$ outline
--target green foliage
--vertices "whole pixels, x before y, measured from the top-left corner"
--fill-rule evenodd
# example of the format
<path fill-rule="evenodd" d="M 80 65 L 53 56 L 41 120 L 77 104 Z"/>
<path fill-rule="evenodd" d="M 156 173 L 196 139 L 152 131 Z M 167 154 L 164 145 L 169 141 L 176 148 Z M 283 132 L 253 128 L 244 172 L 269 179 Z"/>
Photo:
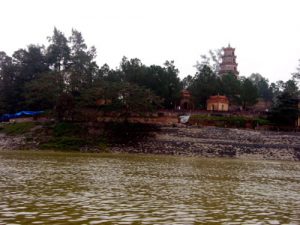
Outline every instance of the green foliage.
<path fill-rule="evenodd" d="M 2 132 L 8 135 L 22 135 L 28 132 L 38 124 L 34 122 L 21 122 L 19 123 L 11 123 L 3 125 L 1 132 Z"/>
<path fill-rule="evenodd" d="M 294 81 L 290 80 L 285 83 L 283 92 L 278 95 L 277 100 L 275 105 L 272 109 L 271 111 L 270 118 L 274 124 L 290 126 L 295 126 L 296 119 L 297 119 L 300 114 L 299 107 L 298 109 L 299 103 L 299 91 Z"/>
<path fill-rule="evenodd" d="M 272 122 L 270 120 L 263 118 L 255 118 L 254 120 L 253 118 L 253 123 L 257 125 L 263 125 L 261 126 L 266 125 L 272 125 Z"/>
<path fill-rule="evenodd" d="M 151 90 L 142 88 L 137 85 L 132 84 L 128 83 L 121 83 L 117 85 L 116 90 L 117 88 L 116 93 L 118 94 L 117 98 L 113 98 L 113 105 L 117 110 L 127 112 L 125 113 L 135 112 L 137 113 L 142 112 L 153 111 L 153 109 L 160 105 L 161 101 L 158 97 L 153 94 Z"/>
<path fill-rule="evenodd" d="M 248 79 L 244 79 L 241 86 L 240 98 L 244 109 L 245 109 L 250 106 L 254 105 L 257 101 L 258 96 L 258 92 L 256 87 L 252 82 L 251 80 L 247 78 Z"/>
<path fill-rule="evenodd" d="M 82 93 L 81 100 L 81 105 L 84 105 L 86 107 L 96 107 L 100 108 L 105 111 L 116 111 L 126 113 L 134 112 L 135 113 L 140 113 L 152 111 L 161 105 L 162 100 L 151 91 L 135 84 L 124 82 L 101 82 L 103 83 L 96 84 L 91 88 Z M 109 104 L 100 106 L 96 106 L 96 102 L 99 98 L 109 102 Z"/>
<path fill-rule="evenodd" d="M 249 78 L 255 86 L 257 89 L 258 97 L 268 101 L 272 101 L 273 97 L 273 90 L 271 86 L 269 85 L 269 81 L 261 75 L 257 73 L 252 73 Z"/>
<path fill-rule="evenodd" d="M 125 56 L 121 63 L 120 69 L 122 76 L 120 79 L 146 88 L 152 91 L 156 95 L 163 99 L 163 106 L 166 108 L 174 108 L 176 102 L 178 101 L 181 88 L 180 84 L 180 80 L 178 76 L 179 71 L 175 66 L 173 61 L 166 61 L 163 67 L 155 65 L 151 65 L 150 67 L 143 65 L 139 59 L 132 59 L 128 60 Z"/>
<path fill-rule="evenodd" d="M 226 125 L 235 125 L 239 127 L 243 127 L 244 126 L 247 119 L 243 117 L 239 116 L 218 116 L 200 115 L 194 115 L 191 117 L 191 121 L 196 122 L 194 121 L 210 122 L 208 121 L 221 122 L 226 122 L 222 125 L 228 124 Z"/>
<path fill-rule="evenodd" d="M 55 27 L 53 33 L 48 39 L 48 46 L 30 45 L 26 48 L 17 50 L 10 57 L 4 52 L 0 52 L 0 114 L 17 112 L 23 110 L 55 110 L 58 120 L 73 120 L 81 109 L 85 107 L 92 107 L 102 110 L 120 111 L 125 113 L 134 112 L 142 113 L 153 110 L 161 106 L 168 109 L 174 109 L 180 98 L 180 90 L 185 87 L 192 93 L 197 108 L 205 108 L 206 102 L 209 96 L 219 94 L 227 96 L 231 103 L 237 103 L 246 107 L 252 106 L 258 97 L 269 101 L 273 100 L 278 106 L 284 101 L 280 97 L 285 90 L 293 95 L 298 92 L 296 81 L 299 81 L 299 68 L 294 75 L 294 79 L 286 82 L 280 81 L 269 85 L 268 80 L 258 74 L 252 74 L 248 79 L 238 78 L 231 74 L 226 74 L 220 77 L 218 74 L 221 52 L 220 50 L 210 51 L 208 56 L 202 56 L 202 62 L 196 64 L 197 72 L 194 76 L 188 76 L 180 83 L 179 72 L 173 61 L 166 61 L 163 66 L 154 65 L 146 66 L 138 58 L 128 59 L 124 56 L 118 68 L 112 69 L 106 64 L 99 68 L 95 60 L 97 50 L 93 47 L 88 47 L 81 33 L 73 28 L 71 37 L 67 37 Z M 100 106 L 95 104 L 98 99 L 107 99 L 110 104 Z"/>
<path fill-rule="evenodd" d="M 209 96 L 218 94 L 219 90 L 219 80 L 215 73 L 208 66 L 204 65 L 200 71 L 196 73 L 196 74 L 193 79 L 193 81 L 189 88 L 189 89 L 194 97 L 195 97 L 195 101 L 199 103 L 198 107 L 200 107 L 204 108 L 206 104 L 206 100 L 207 100 Z"/>
<path fill-rule="evenodd" d="M 178 100 L 180 91 L 180 80 L 178 76 L 179 71 L 175 66 L 173 61 L 168 61 L 162 66 L 146 66 L 138 59 L 131 59 L 123 58 L 120 67 L 114 70 L 109 68 L 108 65 L 103 65 L 100 70 L 95 60 L 96 50 L 94 47 L 88 48 L 81 33 L 73 29 L 70 37 L 68 38 L 60 31 L 55 27 L 52 36 L 48 38 L 49 44 L 47 47 L 34 45 L 29 45 L 27 49 L 20 49 L 14 52 L 12 57 L 7 56 L 4 52 L 0 52 L 0 113 L 14 113 L 21 110 L 50 110 L 55 108 L 56 113 L 59 119 L 64 120 L 65 119 L 72 121 L 76 107 L 92 106 L 98 98 L 105 97 L 109 99 L 115 99 L 112 109 L 119 108 L 136 111 L 141 110 L 152 110 L 160 97 L 163 101 L 159 103 L 168 108 L 173 108 Z"/>
<path fill-rule="evenodd" d="M 60 72 L 48 72 L 40 75 L 39 78 L 33 80 L 25 85 L 25 105 L 32 110 L 38 110 L 42 109 L 45 110 L 49 110 L 53 109 L 57 102 L 64 89 L 63 78 Z"/>
<path fill-rule="evenodd" d="M 193 77 L 190 75 L 188 75 L 188 76 L 184 78 L 181 82 L 181 89 L 190 89 L 191 86 L 193 82 Z"/>
<path fill-rule="evenodd" d="M 75 101 L 74 97 L 70 94 L 66 93 L 62 93 L 59 97 L 57 101 L 57 103 L 55 109 L 56 116 L 59 121 L 63 121 L 64 120 L 69 121 L 73 121 L 75 113 Z"/>
<path fill-rule="evenodd" d="M 13 111 L 18 108 L 18 100 L 20 93 L 19 77 L 17 72 L 17 68 L 14 66 L 12 57 L 7 56 L 5 52 L 0 52 L 0 94 L 1 111 L 7 113 L 15 112 Z"/>
<path fill-rule="evenodd" d="M 74 95 L 79 95 L 83 90 L 91 87 L 94 78 L 98 72 L 98 67 L 95 61 L 96 54 L 96 50 L 93 46 L 88 50 L 84 40 L 81 33 L 73 29 L 71 37 L 69 38 L 71 47 L 70 58 L 70 62 L 68 66 L 68 70 L 69 74 L 68 78 L 69 88 L 70 92 Z"/>
<path fill-rule="evenodd" d="M 77 136 L 81 134 L 86 132 L 86 130 L 81 126 L 77 124 L 68 122 L 63 122 L 55 124 L 54 129 L 53 127 L 53 132 L 54 136 L 58 137 L 63 136 Z"/>
<path fill-rule="evenodd" d="M 229 73 L 222 75 L 220 78 L 220 84 L 219 89 L 220 89 L 219 93 L 228 97 L 231 103 L 239 104 L 239 96 L 241 92 L 241 81 L 237 79 L 237 78 L 234 74 L 230 73 Z"/>
<path fill-rule="evenodd" d="M 248 123 L 250 124 L 254 127 L 258 125 L 269 125 L 270 121 L 266 119 L 262 118 L 252 118 L 241 116 L 232 116 L 234 115 L 226 116 L 216 116 L 203 114 L 199 115 L 192 115 L 189 121 L 189 123 L 194 124 L 209 124 L 217 126 L 226 127 L 245 127 L 247 122 Z"/>
<path fill-rule="evenodd" d="M 300 61 L 299 59 L 299 64 L 297 68 L 297 71 L 291 75 L 293 75 L 293 80 L 297 81 L 297 82 L 299 86 L 300 78 Z"/>
<path fill-rule="evenodd" d="M 41 144 L 41 148 L 46 149 L 72 150 L 79 150 L 85 147 L 94 147 L 102 151 L 107 150 L 107 144 L 106 140 L 104 136 L 97 136 L 89 135 L 86 125 L 78 123 L 63 122 L 61 123 L 57 123 L 52 127 L 53 133 L 52 137 L 47 141 Z"/>
<path fill-rule="evenodd" d="M 227 96 L 232 104 L 241 105 L 245 107 L 254 105 L 258 98 L 268 101 L 272 101 L 281 93 L 284 82 L 272 83 L 270 86 L 268 80 L 259 74 L 252 74 L 249 78 L 239 77 L 238 78 L 234 75 L 229 73 L 218 77 L 221 51 L 210 51 L 209 56 L 205 55 L 201 56 L 202 60 L 201 62 L 197 62 L 196 67 L 198 71 L 194 77 L 189 76 L 183 79 L 181 87 L 189 89 L 195 97 L 196 105 L 204 108 L 207 98 L 211 95 L 219 94 Z M 294 78 L 298 77 L 296 72 Z M 252 83 L 250 85 L 249 79 Z"/>
<path fill-rule="evenodd" d="M 125 143 L 134 144 L 149 137 L 153 131 L 157 131 L 160 129 L 155 125 L 150 124 L 134 123 L 130 123 L 126 121 L 122 123 L 110 123 L 106 124 L 107 135 L 108 139 L 109 140 L 113 141 L 115 143 Z"/>
<path fill-rule="evenodd" d="M 287 93 L 289 95 L 294 98 L 297 98 L 299 95 L 299 87 L 298 89 L 297 84 L 295 80 L 288 80 L 283 86 L 284 88 L 283 93 Z"/>
<path fill-rule="evenodd" d="M 43 143 L 40 147 L 43 149 L 50 149 L 69 150 L 79 150 L 80 148 L 85 146 L 89 144 L 89 143 L 86 139 L 78 137 L 73 137 L 63 136 L 61 137 L 54 137 L 50 139 L 47 143 Z"/>
<path fill-rule="evenodd" d="M 50 37 L 48 37 L 50 44 L 47 49 L 46 55 L 47 61 L 51 69 L 52 67 L 55 72 L 60 72 L 66 68 L 67 68 L 69 63 L 70 57 L 70 48 L 68 45 L 68 41 L 64 34 L 56 28 L 54 28 L 53 35 Z"/>
<path fill-rule="evenodd" d="M 209 50 L 208 55 L 201 55 L 201 62 L 197 61 L 195 66 L 199 72 L 200 71 L 201 71 L 204 66 L 206 66 L 210 67 L 212 71 L 217 75 L 220 69 L 220 65 L 222 54 L 222 49 L 216 49 L 214 50 Z"/>

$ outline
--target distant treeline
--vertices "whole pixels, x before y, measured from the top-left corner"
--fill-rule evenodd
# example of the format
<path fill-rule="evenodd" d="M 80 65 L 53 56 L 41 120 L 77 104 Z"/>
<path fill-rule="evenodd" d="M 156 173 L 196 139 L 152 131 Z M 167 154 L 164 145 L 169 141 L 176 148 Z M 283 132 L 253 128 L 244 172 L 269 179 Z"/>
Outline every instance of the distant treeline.
<path fill-rule="evenodd" d="M 62 32 L 55 28 L 52 36 L 48 38 L 49 46 L 31 45 L 26 48 L 15 51 L 11 57 L 0 51 L 0 113 L 13 113 L 23 110 L 51 110 L 55 109 L 57 116 L 62 118 L 67 117 L 79 108 L 92 108 L 103 110 L 130 112 L 142 112 L 154 110 L 158 108 L 173 109 L 179 101 L 181 89 L 188 89 L 193 96 L 197 108 L 204 108 L 207 98 L 211 95 L 219 94 L 228 96 L 230 101 L 247 109 L 257 102 L 258 97 L 274 103 L 274 112 L 289 100 L 297 98 L 299 93 L 297 82 L 299 78 L 299 72 L 294 74 L 293 79 L 286 82 L 280 81 L 269 84 L 268 80 L 259 74 L 253 74 L 247 78 L 241 76 L 237 78 L 232 74 L 219 76 L 217 70 L 219 61 L 215 60 L 212 65 L 207 61 L 196 64 L 197 71 L 195 75 L 188 75 L 182 80 L 178 77 L 179 72 L 173 61 L 166 61 L 163 66 L 157 65 L 146 66 L 138 58 L 130 59 L 123 57 L 118 68 L 112 69 L 106 64 L 100 66 L 95 62 L 96 52 L 95 46 L 88 48 L 81 33 L 74 29 L 68 39 Z M 96 104 L 99 99 L 108 104 Z"/>

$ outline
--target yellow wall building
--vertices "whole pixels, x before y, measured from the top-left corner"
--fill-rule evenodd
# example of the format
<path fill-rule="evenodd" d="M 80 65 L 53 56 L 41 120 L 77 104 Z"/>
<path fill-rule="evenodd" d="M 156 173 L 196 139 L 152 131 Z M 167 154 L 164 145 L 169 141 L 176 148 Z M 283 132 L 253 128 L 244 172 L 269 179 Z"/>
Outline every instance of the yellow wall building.
<path fill-rule="evenodd" d="M 217 96 L 210 96 L 208 100 L 207 101 L 207 110 L 210 111 L 228 111 L 229 105 L 229 101 L 227 97 L 225 96 L 215 95 Z"/>

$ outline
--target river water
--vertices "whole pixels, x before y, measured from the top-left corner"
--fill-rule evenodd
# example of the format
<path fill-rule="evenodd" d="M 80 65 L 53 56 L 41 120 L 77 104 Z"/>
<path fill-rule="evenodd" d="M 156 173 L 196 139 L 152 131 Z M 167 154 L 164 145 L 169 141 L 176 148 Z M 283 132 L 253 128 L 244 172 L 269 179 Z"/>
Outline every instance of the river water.
<path fill-rule="evenodd" d="M 224 159 L 211 159 L 165 156 L 117 154 L 94 154 L 39 152 L 17 152 L 0 152 L 0 224 L 173 224 L 300 224 L 300 163 L 279 161 L 248 161 Z"/>

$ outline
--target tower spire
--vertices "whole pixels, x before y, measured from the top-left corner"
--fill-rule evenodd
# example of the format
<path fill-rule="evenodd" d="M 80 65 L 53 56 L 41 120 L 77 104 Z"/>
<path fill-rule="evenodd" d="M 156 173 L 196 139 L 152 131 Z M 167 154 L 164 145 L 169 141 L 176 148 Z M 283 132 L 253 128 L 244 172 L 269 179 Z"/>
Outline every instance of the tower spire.
<path fill-rule="evenodd" d="M 223 75 L 228 73 L 232 73 L 233 74 L 237 77 L 239 73 L 237 69 L 237 65 L 238 65 L 236 62 L 235 49 L 230 46 L 230 42 L 228 45 L 228 47 L 224 48 L 223 47 L 224 52 L 222 56 L 222 62 L 221 60 L 219 75 Z"/>

